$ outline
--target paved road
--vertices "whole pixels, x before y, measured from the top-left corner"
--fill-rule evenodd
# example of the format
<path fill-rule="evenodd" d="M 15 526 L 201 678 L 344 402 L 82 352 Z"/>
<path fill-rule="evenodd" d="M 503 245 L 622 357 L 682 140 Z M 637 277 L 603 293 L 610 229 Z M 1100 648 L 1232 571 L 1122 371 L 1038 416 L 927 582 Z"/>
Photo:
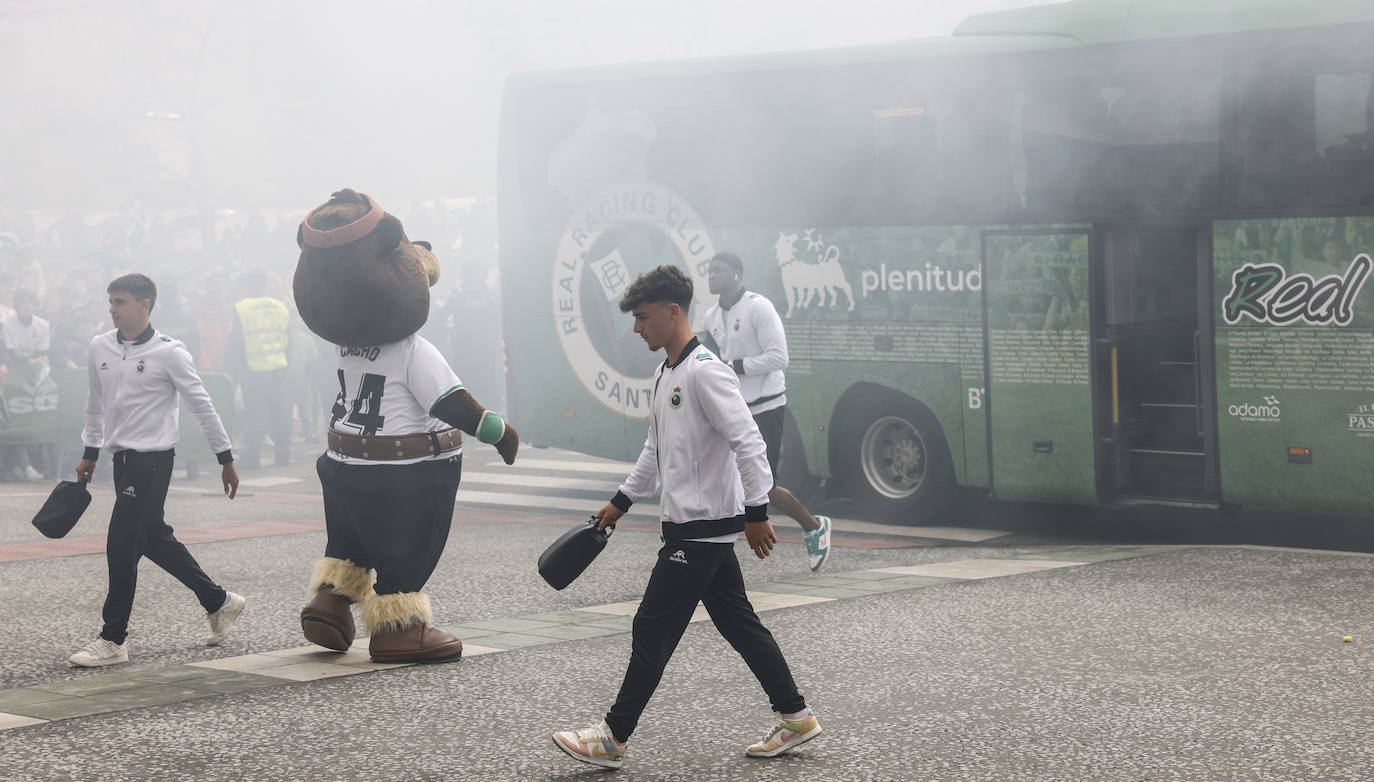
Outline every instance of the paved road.
<path fill-rule="evenodd" d="M 1264 548 L 1114 544 L 949 526 L 889 531 L 841 521 L 834 561 L 821 576 L 809 574 L 795 539 L 767 561 L 745 561 L 746 581 L 825 726 L 824 736 L 773 762 L 744 759 L 741 749 L 767 729 L 768 706 L 746 668 L 706 621 L 691 625 L 630 747 L 624 779 L 1223 780 L 1364 780 L 1374 766 L 1369 604 L 1374 558 L 1355 554 Z M 112 497 L 102 488 L 69 543 L 45 543 L 26 523 L 43 498 L 40 487 L 0 486 L 0 712 L 0 780 L 434 780 L 577 779 L 601 774 L 558 753 L 547 734 L 596 721 L 613 698 L 628 652 L 627 615 L 642 590 L 657 541 L 649 523 L 627 523 L 592 569 L 564 592 L 553 592 L 533 574 L 536 554 L 567 525 L 601 503 L 624 467 L 552 451 L 528 451 L 519 470 L 470 459 L 448 550 L 430 586 L 437 619 L 464 637 L 469 654 L 458 664 L 377 669 L 360 653 L 334 655 L 303 648 L 296 619 L 310 565 L 323 548 L 322 511 L 308 464 L 252 475 L 249 495 L 231 502 L 213 495 L 213 481 L 176 481 L 167 513 L 213 576 L 251 601 L 232 638 L 220 648 L 204 647 L 205 621 L 191 595 L 155 567 L 143 567 L 126 666 L 95 671 L 68 668 L 65 656 L 94 636 L 105 582 L 102 558 L 79 540 L 101 538 Z"/>

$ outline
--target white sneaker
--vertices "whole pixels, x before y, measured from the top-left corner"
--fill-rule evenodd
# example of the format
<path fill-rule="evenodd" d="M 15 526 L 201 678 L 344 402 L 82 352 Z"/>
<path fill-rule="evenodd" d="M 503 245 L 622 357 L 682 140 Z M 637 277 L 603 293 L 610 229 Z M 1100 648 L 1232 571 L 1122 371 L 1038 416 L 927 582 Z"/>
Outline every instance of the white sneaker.
<path fill-rule="evenodd" d="M 71 655 L 68 660 L 74 665 L 81 667 L 100 667 L 125 663 L 129 661 L 126 644 L 116 644 L 104 638 L 98 638 L 81 650 Z"/>
<path fill-rule="evenodd" d="M 246 599 L 238 594 L 227 592 L 227 603 L 216 612 L 208 614 L 211 632 L 206 641 L 207 646 L 217 646 L 227 638 L 231 628 L 242 612 L 246 603 Z"/>
<path fill-rule="evenodd" d="M 576 731 L 560 731 L 553 734 L 553 742 L 567 754 L 580 761 L 595 765 L 616 769 L 622 767 L 627 743 L 617 742 L 607 723 L 603 720 L 599 724 Z"/>
<path fill-rule="evenodd" d="M 27 465 L 24 469 L 24 476 L 30 481 L 40 481 L 44 479 L 44 476 L 31 465 Z"/>
<path fill-rule="evenodd" d="M 804 533 L 804 543 L 808 558 L 809 567 L 812 572 L 818 572 L 826 561 L 830 551 L 832 524 L 830 518 L 826 516 L 819 515 L 814 516 L 819 524 L 817 529 Z"/>

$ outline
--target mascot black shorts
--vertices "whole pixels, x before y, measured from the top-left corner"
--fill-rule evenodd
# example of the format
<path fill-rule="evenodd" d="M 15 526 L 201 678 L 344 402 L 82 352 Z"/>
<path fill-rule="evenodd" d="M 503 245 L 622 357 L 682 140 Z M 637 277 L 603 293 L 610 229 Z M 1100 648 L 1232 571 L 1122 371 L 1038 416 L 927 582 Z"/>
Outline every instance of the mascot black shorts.
<path fill-rule="evenodd" d="M 436 567 L 447 541 L 461 474 L 461 454 L 446 459 L 407 464 L 345 464 L 322 454 L 317 461 L 317 471 L 322 484 L 328 539 L 325 556 L 352 561 L 358 567 L 377 570 L 375 592 L 381 594 L 421 591 Z"/>

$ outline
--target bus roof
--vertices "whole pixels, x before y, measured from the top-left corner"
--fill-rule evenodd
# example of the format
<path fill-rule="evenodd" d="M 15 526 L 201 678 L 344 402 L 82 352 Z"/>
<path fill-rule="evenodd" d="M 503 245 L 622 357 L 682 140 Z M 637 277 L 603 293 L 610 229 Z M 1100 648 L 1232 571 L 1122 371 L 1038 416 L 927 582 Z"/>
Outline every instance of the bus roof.
<path fill-rule="evenodd" d="M 672 61 L 646 62 L 513 74 L 507 86 L 681 76 L 781 70 L 1025 52 L 1121 42 L 1227 34 L 1289 28 L 1310 28 L 1351 23 L 1374 24 L 1374 2 L 1363 0 L 1070 0 L 1064 2 L 985 13 L 971 17 L 957 26 L 952 37 L 904 39 L 885 44 Z"/>
<path fill-rule="evenodd" d="M 1068 2 L 1011 9 L 975 15 L 955 27 L 954 36 L 1040 36 L 1063 37 L 1085 45 L 1112 42 L 1236 33 L 1280 29 L 1374 22 L 1374 4 L 1367 0 L 1175 0 L 1072 0 Z"/>

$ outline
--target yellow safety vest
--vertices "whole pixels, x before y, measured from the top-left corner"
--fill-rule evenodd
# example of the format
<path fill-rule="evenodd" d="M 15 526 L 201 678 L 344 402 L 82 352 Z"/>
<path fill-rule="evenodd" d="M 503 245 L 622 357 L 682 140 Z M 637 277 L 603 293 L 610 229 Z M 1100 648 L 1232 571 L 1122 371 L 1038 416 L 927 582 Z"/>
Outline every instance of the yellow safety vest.
<path fill-rule="evenodd" d="M 284 368 L 288 365 L 287 353 L 289 312 L 283 303 L 271 297 L 262 297 L 242 300 L 234 304 L 243 330 L 246 362 L 250 371 L 261 372 Z"/>

